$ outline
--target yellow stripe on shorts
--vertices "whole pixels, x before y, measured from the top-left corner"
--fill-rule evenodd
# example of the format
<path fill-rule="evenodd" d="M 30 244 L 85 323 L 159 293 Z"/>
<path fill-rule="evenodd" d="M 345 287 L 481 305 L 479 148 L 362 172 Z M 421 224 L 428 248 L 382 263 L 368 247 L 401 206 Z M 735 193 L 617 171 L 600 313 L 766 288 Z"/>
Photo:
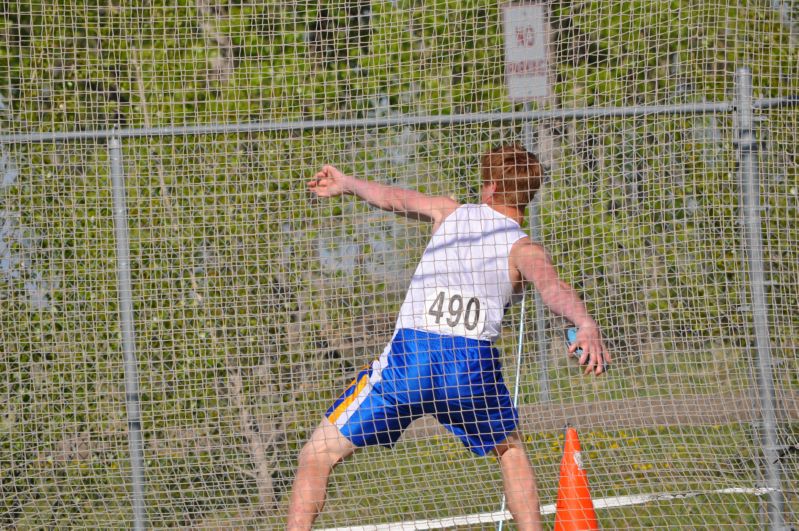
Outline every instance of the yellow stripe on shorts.
<path fill-rule="evenodd" d="M 368 382 L 369 376 L 368 374 L 364 374 L 360 379 L 354 392 L 343 401 L 339 405 L 330 415 L 328 418 L 331 423 L 335 423 L 336 421 L 356 399 Z"/>

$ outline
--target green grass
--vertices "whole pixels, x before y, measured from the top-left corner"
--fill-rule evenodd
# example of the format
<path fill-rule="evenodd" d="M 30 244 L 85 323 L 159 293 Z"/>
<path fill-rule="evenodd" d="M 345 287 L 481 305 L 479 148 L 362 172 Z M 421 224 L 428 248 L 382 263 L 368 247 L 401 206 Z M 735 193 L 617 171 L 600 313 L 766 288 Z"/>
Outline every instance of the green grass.
<path fill-rule="evenodd" d="M 754 495 L 736 494 L 713 494 L 715 490 L 732 487 L 753 488 L 758 482 L 750 429 L 745 426 L 730 425 L 688 429 L 668 428 L 610 431 L 587 431 L 579 434 L 594 499 L 637 494 L 657 494 L 704 493 L 693 497 L 658 501 L 628 507 L 598 510 L 597 515 L 602 528 L 704 527 L 727 528 L 758 527 L 765 499 Z M 362 451 L 336 469 L 331 479 L 327 508 L 318 521 L 319 528 L 438 518 L 499 510 L 502 493 L 497 459 L 472 456 L 454 437 L 446 435 L 425 440 L 402 442 L 393 450 L 370 448 Z M 526 436 L 527 447 L 538 477 L 542 505 L 555 503 L 563 437 L 561 433 L 536 433 Z M 794 514 L 798 507 L 795 500 L 788 498 L 788 507 Z M 544 518 L 551 526 L 555 518 L 550 515 Z M 786 477 L 788 484 L 796 480 Z"/>

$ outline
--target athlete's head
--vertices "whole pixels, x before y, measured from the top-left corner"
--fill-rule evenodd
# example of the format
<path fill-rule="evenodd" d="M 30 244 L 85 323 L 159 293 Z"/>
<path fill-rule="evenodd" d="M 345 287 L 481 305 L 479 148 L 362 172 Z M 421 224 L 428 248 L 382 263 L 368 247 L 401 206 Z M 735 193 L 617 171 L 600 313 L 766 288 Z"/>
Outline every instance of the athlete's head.
<path fill-rule="evenodd" d="M 490 151 L 482 156 L 481 163 L 481 174 L 484 194 L 487 187 L 493 188 L 491 196 L 492 200 L 508 206 L 524 209 L 533 198 L 541 185 L 543 173 L 541 165 L 537 157 L 517 144 L 507 144 Z"/>

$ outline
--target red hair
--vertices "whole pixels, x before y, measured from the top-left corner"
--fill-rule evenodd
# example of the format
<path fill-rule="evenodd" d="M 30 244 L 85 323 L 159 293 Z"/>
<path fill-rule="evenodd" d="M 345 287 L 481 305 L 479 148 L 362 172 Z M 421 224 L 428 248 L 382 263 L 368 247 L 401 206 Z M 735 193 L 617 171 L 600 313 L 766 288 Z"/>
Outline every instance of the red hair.
<path fill-rule="evenodd" d="M 483 184 L 496 184 L 495 196 L 504 204 L 523 208 L 531 201 L 541 185 L 543 174 L 541 165 L 537 157 L 518 144 L 507 144 L 489 151 L 481 157 L 481 173 Z"/>

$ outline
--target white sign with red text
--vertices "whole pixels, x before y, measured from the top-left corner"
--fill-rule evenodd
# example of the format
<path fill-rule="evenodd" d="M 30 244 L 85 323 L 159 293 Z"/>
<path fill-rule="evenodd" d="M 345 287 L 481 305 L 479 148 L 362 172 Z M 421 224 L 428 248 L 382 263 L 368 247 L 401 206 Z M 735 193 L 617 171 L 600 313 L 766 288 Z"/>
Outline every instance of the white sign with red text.
<path fill-rule="evenodd" d="M 506 80 L 509 91 L 509 98 L 514 101 L 526 101 L 548 97 L 550 93 L 548 65 L 548 36 L 545 8 L 540 4 L 510 4 L 503 7 L 503 17 L 505 41 L 505 58 Z"/>

